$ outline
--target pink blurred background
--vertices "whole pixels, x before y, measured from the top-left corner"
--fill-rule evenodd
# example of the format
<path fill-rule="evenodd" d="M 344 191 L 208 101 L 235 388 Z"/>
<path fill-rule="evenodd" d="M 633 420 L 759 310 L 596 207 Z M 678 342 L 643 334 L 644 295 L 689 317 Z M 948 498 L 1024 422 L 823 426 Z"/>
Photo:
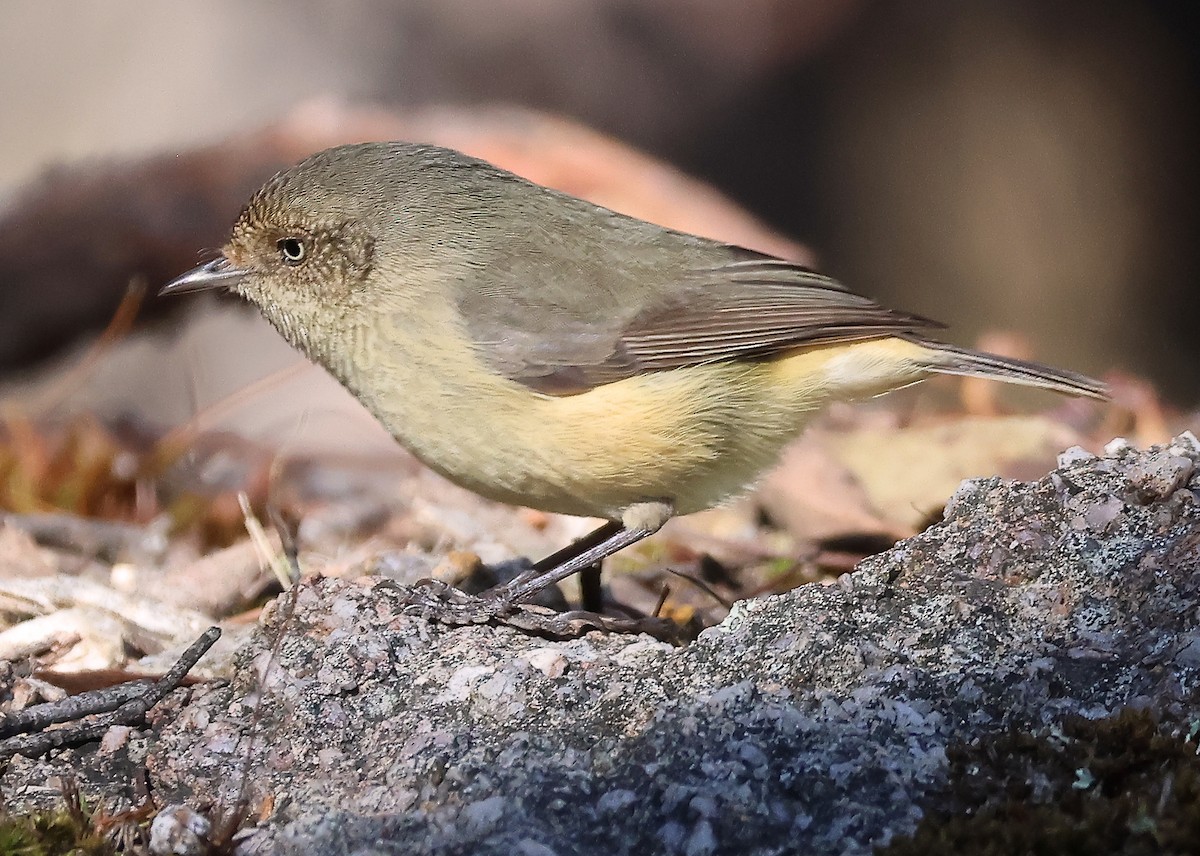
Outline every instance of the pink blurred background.
<path fill-rule="evenodd" d="M 951 323 L 955 341 L 970 343 L 989 330 L 1015 331 L 1026 337 L 1036 358 L 1099 374 L 1115 368 L 1146 374 L 1182 405 L 1200 401 L 1195 320 L 1200 314 L 1197 280 L 1197 47 L 1200 13 L 1195 3 L 1059 0 L 893 2 L 760 0 L 349 0 L 335 4 L 301 0 L 167 4 L 145 0 L 13 0 L 0 9 L 0 209 L 49 166 L 103 157 L 176 152 L 259 127 L 315 99 L 404 110 L 431 104 L 519 104 L 563 115 L 619 138 L 709 182 L 785 235 L 814 249 L 822 267 L 863 293 Z M 15 326 L 36 300 L 0 255 L 0 318 Z M 9 379 L 82 333 L 66 320 L 46 344 L 0 364 Z"/>

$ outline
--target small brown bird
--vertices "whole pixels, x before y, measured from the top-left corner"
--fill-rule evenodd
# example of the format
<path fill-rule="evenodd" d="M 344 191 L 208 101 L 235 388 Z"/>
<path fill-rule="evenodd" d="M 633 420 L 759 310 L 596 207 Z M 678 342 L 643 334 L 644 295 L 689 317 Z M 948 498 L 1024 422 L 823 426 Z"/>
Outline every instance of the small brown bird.
<path fill-rule="evenodd" d="M 606 518 L 610 523 L 484 597 L 497 613 L 654 532 L 672 516 L 709 508 L 746 489 L 825 404 L 892 391 L 939 373 L 982 377 L 1096 398 L 1105 398 L 1104 385 L 1081 375 L 939 343 L 926 337 L 934 321 L 883 307 L 826 277 L 786 261 L 650 224 L 540 186 L 477 159 L 444 148 L 395 142 L 348 145 L 318 153 L 269 180 L 243 209 L 221 257 L 167 284 L 164 295 L 224 286 L 252 301 L 289 342 L 333 374 L 418 458 L 454 482 L 494 500 L 565 514 Z"/>

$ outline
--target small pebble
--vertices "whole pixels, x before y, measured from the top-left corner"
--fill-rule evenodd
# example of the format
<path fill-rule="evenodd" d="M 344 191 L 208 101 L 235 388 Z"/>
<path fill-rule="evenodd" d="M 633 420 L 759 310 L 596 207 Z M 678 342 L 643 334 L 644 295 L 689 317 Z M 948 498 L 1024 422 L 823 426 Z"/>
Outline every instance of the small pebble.
<path fill-rule="evenodd" d="M 597 804 L 597 810 L 603 814 L 620 812 L 637 801 L 637 793 L 627 789 L 616 789 L 607 792 L 601 796 Z"/>
<path fill-rule="evenodd" d="M 1130 441 L 1126 438 L 1122 437 L 1116 437 L 1109 441 L 1104 447 L 1104 452 L 1107 457 L 1116 457 L 1125 452 L 1134 448 Z"/>
<path fill-rule="evenodd" d="M 1090 452 L 1077 445 L 1069 448 L 1059 454 L 1057 458 L 1057 466 L 1060 468 L 1065 468 L 1073 464 L 1092 460 L 1096 457 Z"/>
<path fill-rule="evenodd" d="M 549 678 L 559 678 L 567 671 L 568 662 L 559 649 L 550 647 L 536 648 L 525 656 L 526 661 L 533 667 Z"/>
<path fill-rule="evenodd" d="M 101 740 L 99 748 L 99 753 L 103 755 L 113 754 L 123 747 L 128 743 L 132 728 L 125 726 L 113 726 L 107 730 Z"/>
<path fill-rule="evenodd" d="M 1194 465 L 1191 459 L 1178 455 L 1161 452 L 1140 459 L 1129 468 L 1128 475 L 1129 481 L 1139 497 L 1148 502 L 1167 498 L 1176 491 L 1187 484 L 1194 470 Z"/>
<path fill-rule="evenodd" d="M 211 822 L 201 814 L 182 804 L 173 804 L 166 807 L 157 814 L 151 824 L 149 849 L 156 856 L 197 856 L 208 853 L 210 849 L 208 837 L 211 832 Z"/>

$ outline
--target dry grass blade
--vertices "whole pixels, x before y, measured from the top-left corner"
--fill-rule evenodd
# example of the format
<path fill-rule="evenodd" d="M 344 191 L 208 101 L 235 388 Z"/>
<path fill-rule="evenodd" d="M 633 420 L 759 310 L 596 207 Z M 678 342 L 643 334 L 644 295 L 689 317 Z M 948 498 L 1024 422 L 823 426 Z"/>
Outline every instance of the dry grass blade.
<path fill-rule="evenodd" d="M 284 590 L 289 590 L 293 584 L 293 576 L 297 576 L 284 551 L 275 549 L 261 523 L 255 515 L 248 496 L 243 492 L 239 492 L 238 501 L 243 513 L 246 529 L 257 551 L 263 569 L 269 568 L 274 574 Z"/>
<path fill-rule="evenodd" d="M 146 283 L 142 277 L 134 277 L 129 282 L 121 301 L 106 327 L 77 364 L 70 369 L 33 407 L 34 412 L 45 414 L 59 407 L 84 385 L 94 368 L 114 344 L 128 334 L 143 303 L 146 292 Z"/>
<path fill-rule="evenodd" d="M 305 361 L 299 361 L 263 377 L 198 410 L 188 421 L 171 429 L 159 440 L 157 447 L 159 454 L 166 460 L 173 460 L 188 449 L 197 436 L 219 424 L 220 420 L 263 393 L 289 381 L 311 368 L 311 364 Z"/>

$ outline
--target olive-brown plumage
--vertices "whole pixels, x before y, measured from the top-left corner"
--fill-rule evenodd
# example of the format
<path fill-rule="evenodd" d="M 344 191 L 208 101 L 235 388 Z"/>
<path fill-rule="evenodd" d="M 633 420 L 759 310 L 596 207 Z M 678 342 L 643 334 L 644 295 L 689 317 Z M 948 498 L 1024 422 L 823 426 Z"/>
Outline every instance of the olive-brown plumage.
<path fill-rule="evenodd" d="M 825 277 L 782 260 L 646 223 L 542 187 L 454 150 L 403 143 L 371 143 L 322 151 L 275 177 L 249 200 L 220 259 L 177 280 L 167 291 L 224 284 L 254 302 L 287 339 L 346 385 L 398 440 L 434 469 L 487 497 L 551 511 L 623 521 L 625 529 L 653 530 L 671 515 L 714 506 L 752 482 L 815 412 L 831 401 L 876 394 L 940 373 L 980 376 L 1101 398 L 1103 385 L 1075 374 L 944 345 L 927 338 L 934 321 L 885 308 Z"/>

